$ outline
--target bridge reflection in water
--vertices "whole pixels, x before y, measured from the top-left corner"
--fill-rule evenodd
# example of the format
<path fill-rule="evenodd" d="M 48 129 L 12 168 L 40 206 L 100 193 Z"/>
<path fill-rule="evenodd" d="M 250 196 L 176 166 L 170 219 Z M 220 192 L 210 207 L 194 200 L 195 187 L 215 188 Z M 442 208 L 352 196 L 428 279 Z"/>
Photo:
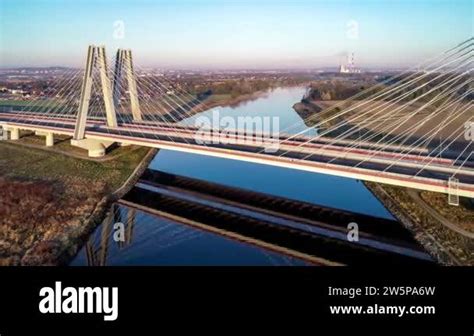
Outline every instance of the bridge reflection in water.
<path fill-rule="evenodd" d="M 106 266 L 111 265 L 236 265 L 272 265 L 276 266 L 309 265 L 308 262 L 246 243 L 237 241 L 147 213 L 114 202 L 103 223 L 94 232 L 70 265 Z M 124 223 L 123 240 L 114 239 L 114 227 L 115 223 Z"/>
<path fill-rule="evenodd" d="M 72 261 L 72 265 L 306 265 L 355 265 L 368 263 L 377 264 L 389 263 L 396 264 L 424 264 L 432 262 L 430 256 L 418 245 L 409 232 L 393 219 L 381 218 L 260 193 L 148 169 L 141 177 L 139 181 L 124 198 L 113 204 L 102 224 L 91 236 L 86 245 Z M 356 242 L 347 241 L 347 224 L 353 222 L 359 223 L 360 239 Z"/>
<path fill-rule="evenodd" d="M 96 234 L 92 235 L 87 242 L 85 248 L 87 259 L 87 264 L 91 266 L 103 266 L 107 265 L 107 258 L 110 241 L 116 242 L 119 249 L 122 249 L 132 244 L 133 233 L 136 217 L 136 211 L 133 209 L 129 209 L 126 214 L 126 222 L 122 221 L 122 212 L 120 208 L 117 204 L 113 204 L 102 224 L 100 230 L 100 238 L 97 244 Z M 117 229 L 123 230 L 118 236 L 114 237 L 114 228 Z M 118 226 L 124 226 L 119 228 Z"/>

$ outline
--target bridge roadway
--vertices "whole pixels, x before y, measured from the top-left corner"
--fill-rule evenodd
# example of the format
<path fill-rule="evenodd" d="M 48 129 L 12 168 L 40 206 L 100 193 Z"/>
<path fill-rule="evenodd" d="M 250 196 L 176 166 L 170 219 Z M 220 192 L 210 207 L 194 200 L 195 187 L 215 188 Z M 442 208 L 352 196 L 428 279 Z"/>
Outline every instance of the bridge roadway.
<path fill-rule="evenodd" d="M 372 144 L 361 143 L 359 148 L 348 149 L 343 158 L 340 151 L 345 150 L 344 143 L 336 143 L 329 145 L 328 139 L 320 139 L 307 143 L 301 138 L 284 141 L 275 152 L 261 152 L 265 148 L 254 137 L 238 134 L 227 138 L 235 143 L 224 144 L 220 143 L 203 145 L 195 143 L 196 129 L 192 127 L 154 123 L 125 123 L 116 128 L 109 128 L 101 120 L 90 120 L 86 128 L 86 137 L 91 140 L 124 143 L 179 151 L 264 164 L 333 175 L 445 193 L 449 192 L 447 180 L 454 174 L 459 180 L 457 195 L 474 198 L 474 170 L 470 168 L 453 166 L 454 160 L 447 158 L 427 157 L 425 148 L 417 149 L 419 155 L 407 155 L 395 146 L 379 152 Z M 0 113 L 0 125 L 5 127 L 73 136 L 75 121 L 72 117 L 51 118 L 40 115 L 9 113 Z M 318 154 L 307 157 L 317 150 Z M 425 167 L 426 163 L 431 161 L 429 167 Z M 281 136 L 279 140 L 286 140 Z M 212 135 L 206 132 L 202 134 Z"/>

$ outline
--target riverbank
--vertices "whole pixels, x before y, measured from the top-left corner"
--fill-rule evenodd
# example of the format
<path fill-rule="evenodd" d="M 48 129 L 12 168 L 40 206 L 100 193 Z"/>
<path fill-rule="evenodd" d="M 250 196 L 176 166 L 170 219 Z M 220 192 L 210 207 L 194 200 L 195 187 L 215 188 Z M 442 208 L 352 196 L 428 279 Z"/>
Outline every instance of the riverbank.
<path fill-rule="evenodd" d="M 420 192 L 415 190 L 369 182 L 363 182 L 367 187 L 387 208 L 403 225 L 409 229 L 424 248 L 443 265 L 474 265 L 474 239 L 468 235 L 474 230 L 474 210 L 464 198 L 459 207 L 449 206 L 447 202 L 447 196 L 430 192 Z M 441 198 L 445 198 L 443 205 L 439 202 Z M 455 230 L 456 226 L 462 230 Z"/>
<path fill-rule="evenodd" d="M 228 107 L 226 106 L 235 107 L 246 102 L 253 101 L 264 96 L 268 93 L 268 89 L 266 90 L 258 91 L 250 94 L 246 94 L 235 97 L 229 94 L 212 95 L 202 103 L 201 109 L 205 110 L 217 107 Z"/>
<path fill-rule="evenodd" d="M 308 101 L 304 101 L 302 100 L 301 102 L 297 102 L 292 106 L 294 110 L 298 113 L 302 120 L 305 120 L 306 126 L 310 127 L 314 126 L 315 122 L 313 122 L 316 118 L 317 113 L 321 112 L 322 110 L 321 106 L 314 102 Z"/>
<path fill-rule="evenodd" d="M 301 101 L 294 104 L 293 108 L 304 122 L 307 127 L 313 127 L 317 124 L 320 129 L 327 127 L 336 122 L 326 122 L 323 124 L 319 124 L 325 117 L 333 115 L 341 111 L 341 101 L 337 100 L 326 101 L 316 100 L 310 100 L 303 98 Z M 341 121 L 339 117 L 334 120 Z"/>
<path fill-rule="evenodd" d="M 155 153 L 146 148 L 131 146 L 115 148 L 111 154 L 112 158 L 102 162 L 74 157 L 63 153 L 48 151 L 11 142 L 0 142 L 0 265 L 56 265 L 65 264 L 74 255 L 90 233 L 102 220 L 111 201 L 124 194 L 133 184 L 152 159 Z M 67 150 L 67 145 L 63 145 L 63 150 Z"/>

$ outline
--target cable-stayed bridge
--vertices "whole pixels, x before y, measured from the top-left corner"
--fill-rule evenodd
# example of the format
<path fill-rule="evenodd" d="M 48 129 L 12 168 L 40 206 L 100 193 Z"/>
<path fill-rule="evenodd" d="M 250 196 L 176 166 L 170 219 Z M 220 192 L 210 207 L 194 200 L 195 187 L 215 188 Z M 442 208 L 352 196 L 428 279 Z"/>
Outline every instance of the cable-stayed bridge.
<path fill-rule="evenodd" d="M 472 82 L 472 50 L 474 39 L 471 38 L 417 67 L 365 90 L 347 100 L 337 103 L 322 111 L 308 116 L 303 122 L 308 126 L 301 130 L 296 125 L 290 125 L 276 134 L 257 126 L 258 119 L 250 129 L 228 129 L 211 124 L 204 127 L 187 122 L 202 111 L 199 99 L 175 85 L 171 91 L 166 79 L 153 71 L 135 67 L 130 50 L 119 50 L 113 60 L 107 59 L 104 47 L 89 46 L 85 69 L 70 69 L 67 73 L 57 77 L 44 97 L 35 98 L 22 105 L 3 106 L 0 111 L 0 125 L 9 132 L 11 141 L 19 139 L 21 130 L 33 131 L 46 137 L 46 146 L 54 146 L 54 135 L 66 135 L 72 137 L 71 144 L 88 150 L 90 156 L 103 156 L 112 143 L 129 144 L 159 148 L 296 169 L 437 192 L 447 193 L 451 203 L 456 204 L 459 196 L 474 198 L 474 159 L 473 155 L 474 121 Z M 268 111 L 261 111 L 262 115 L 269 115 Z"/>

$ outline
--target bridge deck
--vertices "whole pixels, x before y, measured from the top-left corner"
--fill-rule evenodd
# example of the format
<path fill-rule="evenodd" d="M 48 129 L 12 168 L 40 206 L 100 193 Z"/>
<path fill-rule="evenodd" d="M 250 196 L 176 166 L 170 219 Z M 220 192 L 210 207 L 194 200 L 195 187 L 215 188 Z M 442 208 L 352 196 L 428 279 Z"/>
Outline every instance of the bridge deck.
<path fill-rule="evenodd" d="M 152 126 L 141 124 L 132 125 L 128 124 L 113 128 L 109 128 L 99 121 L 90 121 L 86 127 L 86 134 L 88 138 L 100 141 L 119 142 L 226 158 L 284 167 L 389 184 L 447 193 L 448 189 L 448 179 L 454 175 L 459 181 L 458 190 L 459 196 L 474 197 L 474 170 L 467 166 L 455 167 L 453 159 L 432 157 L 425 154 L 407 155 L 404 147 L 397 151 L 393 148 L 381 151 L 363 144 L 348 150 L 341 143 L 328 144 L 326 138 L 320 143 L 303 141 L 299 139 L 279 138 L 279 149 L 273 152 L 265 152 L 265 146 L 275 145 L 275 143 L 265 144 L 259 143 L 251 136 L 236 134 L 233 140 L 246 140 L 245 145 L 215 143 L 197 144 L 195 140 L 196 128 L 182 126 L 158 125 Z M 51 119 L 34 116 L 17 115 L 12 113 L 0 113 L 0 125 L 35 131 L 42 131 L 73 136 L 74 120 L 66 118 Z M 341 151 L 346 151 L 342 158 Z"/>

